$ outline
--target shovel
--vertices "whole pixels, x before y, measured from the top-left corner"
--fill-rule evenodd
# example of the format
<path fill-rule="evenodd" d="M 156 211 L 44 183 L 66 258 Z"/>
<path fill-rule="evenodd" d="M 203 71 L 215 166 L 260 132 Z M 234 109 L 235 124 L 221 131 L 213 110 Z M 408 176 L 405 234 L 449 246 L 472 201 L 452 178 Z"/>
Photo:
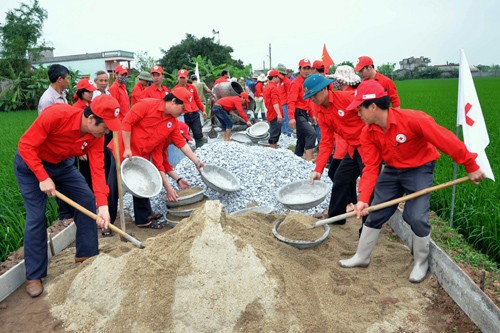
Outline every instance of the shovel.
<path fill-rule="evenodd" d="M 79 211 L 97 221 L 98 216 L 77 203 L 60 192 L 56 191 L 56 196 L 60 199 Z M 122 236 L 136 246 L 142 249 L 146 247 L 144 244 L 131 236 L 117 227 L 112 224 L 109 224 L 109 228 L 113 231 L 117 233 Z"/>
<path fill-rule="evenodd" d="M 120 216 L 120 224 L 122 231 L 126 232 L 124 212 L 123 191 L 122 181 L 121 176 L 121 165 L 120 161 L 119 140 L 119 136 L 117 131 L 113 131 L 114 150 L 117 180 L 119 198 Z"/>
<path fill-rule="evenodd" d="M 461 178 L 438 185 L 431 187 L 426 188 L 408 195 L 382 203 L 373 206 L 367 207 L 364 211 L 368 212 L 368 213 L 389 207 L 414 198 L 448 187 L 461 183 L 465 182 L 469 180 L 467 176 Z M 338 221 L 343 220 L 350 217 L 356 216 L 356 210 L 351 212 L 339 215 L 326 219 L 315 222 L 311 224 L 311 228 L 313 228 Z"/>

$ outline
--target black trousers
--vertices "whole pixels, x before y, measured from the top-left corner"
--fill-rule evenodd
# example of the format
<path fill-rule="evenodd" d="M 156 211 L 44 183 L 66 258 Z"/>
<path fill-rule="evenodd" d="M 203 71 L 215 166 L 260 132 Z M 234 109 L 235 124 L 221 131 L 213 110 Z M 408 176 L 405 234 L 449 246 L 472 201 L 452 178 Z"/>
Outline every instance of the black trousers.
<path fill-rule="evenodd" d="M 312 125 L 308 122 L 309 118 L 306 110 L 296 109 L 295 112 L 296 127 L 297 141 L 295 150 L 295 154 L 300 157 L 304 154 L 304 150 L 313 149 L 316 143 L 316 133 Z"/>
<path fill-rule="evenodd" d="M 199 112 L 190 112 L 184 114 L 184 122 L 186 123 L 193 133 L 193 138 L 194 136 L 195 141 L 197 141 L 203 138 L 202 130 L 202 126 L 200 118 Z"/>

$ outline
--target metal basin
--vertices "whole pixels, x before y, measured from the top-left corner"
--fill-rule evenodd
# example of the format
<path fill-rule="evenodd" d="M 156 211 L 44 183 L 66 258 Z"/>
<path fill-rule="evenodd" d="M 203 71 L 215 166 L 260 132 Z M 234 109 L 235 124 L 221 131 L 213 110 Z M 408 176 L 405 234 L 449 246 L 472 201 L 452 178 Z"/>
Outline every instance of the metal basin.
<path fill-rule="evenodd" d="M 257 142 L 258 144 L 259 145 L 268 147 L 269 146 L 270 146 L 269 142 L 266 140 L 261 140 Z"/>
<path fill-rule="evenodd" d="M 130 192 L 133 196 L 141 198 L 150 198 L 159 194 L 162 188 L 162 180 L 158 169 L 149 161 L 141 157 L 135 156 L 124 160 L 121 165 L 121 176 L 124 189 Z"/>
<path fill-rule="evenodd" d="M 282 218 L 277 220 L 272 230 L 273 235 L 279 240 L 283 242 L 291 245 L 297 248 L 308 248 L 316 246 L 320 244 L 329 236 L 330 228 L 328 224 L 323 225 L 324 232 L 321 237 L 313 241 L 307 241 L 295 240 L 289 239 L 279 234 L 277 230 L 282 222 L 285 220 Z"/>
<path fill-rule="evenodd" d="M 214 165 L 205 165 L 200 174 L 203 182 L 210 188 L 218 192 L 223 193 L 230 193 L 235 192 L 240 190 L 240 183 L 238 179 L 231 173 L 227 170 L 221 167 Z"/>
<path fill-rule="evenodd" d="M 314 181 L 314 184 L 310 184 L 309 180 L 300 180 L 281 187 L 276 193 L 276 199 L 287 208 L 295 210 L 304 210 L 312 208 L 318 205 L 323 201 L 330 190 L 330 186 L 322 181 Z"/>
<path fill-rule="evenodd" d="M 231 213 L 229 214 L 235 216 L 241 215 L 247 212 L 257 212 L 265 214 L 271 214 L 274 210 L 274 208 L 270 206 L 255 206 L 257 207 L 252 207 L 239 210 L 238 210 Z"/>
<path fill-rule="evenodd" d="M 265 136 L 268 132 L 270 127 L 268 122 L 259 122 L 255 124 L 248 128 L 248 134 L 253 137 L 256 137 L 254 138 Z"/>
<path fill-rule="evenodd" d="M 231 138 L 232 140 L 237 142 L 240 143 L 247 144 L 251 144 L 252 142 L 252 141 L 246 134 L 239 132 L 237 132 L 233 134 L 232 133 Z"/>
<path fill-rule="evenodd" d="M 177 202 L 170 201 L 166 201 L 167 207 L 176 207 L 188 205 L 194 203 L 201 201 L 204 197 L 205 189 L 204 189 L 199 188 L 200 191 L 189 195 L 179 197 Z M 182 190 L 178 192 L 182 194 Z"/>

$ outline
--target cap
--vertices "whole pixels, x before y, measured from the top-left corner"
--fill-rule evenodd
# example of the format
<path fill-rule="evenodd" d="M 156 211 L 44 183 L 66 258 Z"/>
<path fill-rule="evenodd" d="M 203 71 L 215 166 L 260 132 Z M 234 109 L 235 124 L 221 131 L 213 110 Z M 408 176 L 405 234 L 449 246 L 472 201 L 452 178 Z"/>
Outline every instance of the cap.
<path fill-rule="evenodd" d="M 151 81 L 152 79 L 151 74 L 145 71 L 143 71 L 136 77 L 140 80 L 142 80 Z"/>
<path fill-rule="evenodd" d="M 190 135 L 189 132 L 189 128 L 187 124 L 183 122 L 179 121 L 178 124 L 180 131 L 181 135 L 186 139 L 189 141 L 193 141 L 193 139 Z"/>
<path fill-rule="evenodd" d="M 279 74 L 280 74 L 278 70 L 270 70 L 268 74 L 268 77 L 272 77 L 279 76 Z"/>
<path fill-rule="evenodd" d="M 370 57 L 366 56 L 363 56 L 359 57 L 355 68 L 354 69 L 355 72 L 359 72 L 362 68 L 366 66 L 373 65 L 373 61 Z"/>
<path fill-rule="evenodd" d="M 171 90 L 171 92 L 175 97 L 176 99 L 180 100 L 186 105 L 190 103 L 191 97 L 192 96 L 188 90 L 186 88 L 182 87 L 175 87 L 175 88 Z"/>
<path fill-rule="evenodd" d="M 197 80 L 198 79 L 196 75 L 194 74 L 192 75 L 191 75 L 190 79 L 193 80 Z"/>
<path fill-rule="evenodd" d="M 88 78 L 84 78 L 78 81 L 76 89 L 78 90 L 85 89 L 90 92 L 97 90 L 97 89 Z"/>
<path fill-rule="evenodd" d="M 249 97 L 248 93 L 242 92 L 240 95 L 240 97 L 243 97 L 246 101 L 248 105 L 249 102 Z"/>
<path fill-rule="evenodd" d="M 124 66 L 123 65 L 119 65 L 115 67 L 115 71 L 116 73 L 121 75 L 124 74 L 128 73 L 128 69 Z"/>
<path fill-rule="evenodd" d="M 307 77 L 303 84 L 304 90 L 304 99 L 307 99 L 313 96 L 333 82 L 333 80 L 325 78 L 320 74 L 314 74 Z"/>
<path fill-rule="evenodd" d="M 155 65 L 157 66 L 153 66 L 150 71 L 152 73 L 150 74 L 155 73 L 163 74 L 163 70 L 161 66 Z"/>
<path fill-rule="evenodd" d="M 299 61 L 299 66 L 300 68 L 307 67 L 311 67 L 311 63 L 309 59 L 305 58 Z"/>
<path fill-rule="evenodd" d="M 188 76 L 188 71 L 185 69 L 180 69 L 178 72 L 178 78 L 187 78 Z"/>
<path fill-rule="evenodd" d="M 324 68 L 324 64 L 323 61 L 319 60 L 315 60 L 313 63 L 312 67 L 316 69 Z"/>
<path fill-rule="evenodd" d="M 352 86 L 357 84 L 361 82 L 361 78 L 357 75 L 355 73 L 353 67 L 352 67 L 348 65 L 341 65 L 336 68 L 334 75 L 333 73 L 333 78 L 338 81 L 345 84 Z"/>
<path fill-rule="evenodd" d="M 387 93 L 381 84 L 374 80 L 366 80 L 361 83 L 356 90 L 354 95 L 354 99 L 345 110 L 353 110 L 355 109 L 366 100 L 371 100 L 386 96 L 387 96 Z"/>
<path fill-rule="evenodd" d="M 119 105 L 115 98 L 110 95 L 103 94 L 98 96 L 94 99 L 90 105 L 92 112 L 97 116 L 103 119 L 105 124 L 112 131 L 117 131 L 121 130 L 121 123 L 118 117 L 120 110 Z"/>

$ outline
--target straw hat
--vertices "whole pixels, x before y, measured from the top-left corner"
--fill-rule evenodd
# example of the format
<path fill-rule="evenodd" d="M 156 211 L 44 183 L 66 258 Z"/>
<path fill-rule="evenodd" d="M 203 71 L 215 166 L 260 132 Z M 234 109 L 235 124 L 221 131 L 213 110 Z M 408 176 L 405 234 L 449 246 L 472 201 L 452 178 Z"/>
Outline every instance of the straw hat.
<path fill-rule="evenodd" d="M 261 82 L 266 82 L 267 80 L 267 76 L 266 78 L 265 73 L 264 75 L 263 73 L 259 75 L 257 79 L 257 80 Z"/>
<path fill-rule="evenodd" d="M 355 73 L 353 67 L 346 65 L 341 65 L 343 66 L 338 66 L 333 76 L 334 79 L 342 83 L 349 85 L 355 85 L 361 82 L 361 78 L 356 74 Z"/>

